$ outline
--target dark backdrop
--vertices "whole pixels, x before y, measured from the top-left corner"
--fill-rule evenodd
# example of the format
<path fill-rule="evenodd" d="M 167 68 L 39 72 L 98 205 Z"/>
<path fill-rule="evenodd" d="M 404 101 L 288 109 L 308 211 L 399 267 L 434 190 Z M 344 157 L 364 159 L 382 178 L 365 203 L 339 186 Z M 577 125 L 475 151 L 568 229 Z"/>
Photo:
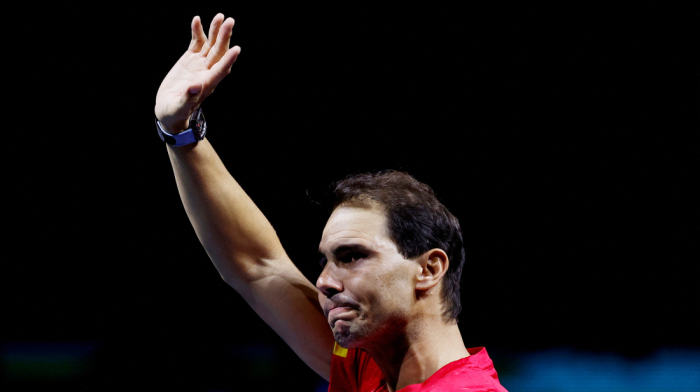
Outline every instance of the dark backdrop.
<path fill-rule="evenodd" d="M 232 42 L 243 50 L 230 75 L 204 104 L 210 140 L 229 169 L 275 227 L 289 255 L 313 282 L 320 271 L 315 255 L 327 212 L 317 204 L 332 182 L 352 173 L 385 169 L 405 170 L 433 187 L 439 198 L 462 221 L 467 247 L 461 326 L 467 347 L 485 345 L 491 352 L 508 354 L 562 346 L 641 357 L 662 346 L 700 346 L 689 316 L 698 305 L 693 268 L 698 260 L 697 66 L 689 59 L 698 46 L 687 39 L 691 30 L 680 9 L 650 8 L 437 5 L 425 3 L 378 4 L 228 4 L 208 6 L 171 4 L 153 8 L 114 3 L 101 9 L 55 6 L 15 16 L 7 28 L 5 65 L 15 69 L 5 81 L 4 216 L 2 291 L 4 380 L 16 390 L 62 386 L 107 390 L 139 389 L 232 390 L 244 385 L 275 386 L 289 382 L 302 390 L 314 390 L 319 380 L 219 277 L 196 238 L 179 199 L 165 147 L 156 135 L 153 112 L 156 91 L 163 77 L 189 44 L 191 16 L 201 15 L 206 26 L 217 11 L 236 18 Z M 73 358 L 73 370 L 59 377 L 23 372 L 12 359 L 28 357 L 40 362 L 48 356 Z"/>

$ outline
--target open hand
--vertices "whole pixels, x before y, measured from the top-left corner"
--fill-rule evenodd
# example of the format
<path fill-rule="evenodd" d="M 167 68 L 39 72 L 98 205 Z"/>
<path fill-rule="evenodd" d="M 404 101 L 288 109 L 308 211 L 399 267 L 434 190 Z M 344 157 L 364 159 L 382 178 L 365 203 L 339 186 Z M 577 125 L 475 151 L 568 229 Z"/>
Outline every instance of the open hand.
<path fill-rule="evenodd" d="M 224 77 L 229 74 L 232 66 L 241 50 L 239 46 L 229 47 L 234 22 L 233 18 L 224 19 L 224 15 L 220 13 L 212 19 L 208 38 L 204 33 L 200 18 L 196 15 L 192 21 L 192 39 L 188 49 L 169 72 L 161 84 L 156 97 L 155 114 L 163 126 L 166 132 L 173 134 L 181 132 L 187 129 L 189 117 L 201 104 L 204 99 L 213 92 L 215 88 Z"/>

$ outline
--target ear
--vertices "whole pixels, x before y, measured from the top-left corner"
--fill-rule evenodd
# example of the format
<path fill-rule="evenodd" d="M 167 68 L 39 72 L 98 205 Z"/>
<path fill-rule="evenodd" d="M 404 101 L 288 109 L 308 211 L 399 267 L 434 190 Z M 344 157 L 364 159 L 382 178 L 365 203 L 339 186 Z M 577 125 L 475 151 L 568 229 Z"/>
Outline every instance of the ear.
<path fill-rule="evenodd" d="M 420 256 L 419 261 L 421 268 L 416 281 L 416 290 L 427 291 L 438 284 L 446 272 L 449 266 L 449 260 L 445 252 L 442 249 L 436 248 L 427 252 Z"/>

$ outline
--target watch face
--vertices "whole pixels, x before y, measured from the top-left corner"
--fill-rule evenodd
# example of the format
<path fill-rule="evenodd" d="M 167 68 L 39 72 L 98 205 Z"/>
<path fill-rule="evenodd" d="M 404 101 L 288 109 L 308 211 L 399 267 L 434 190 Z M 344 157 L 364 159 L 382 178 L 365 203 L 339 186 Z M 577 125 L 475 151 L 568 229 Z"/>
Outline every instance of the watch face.
<path fill-rule="evenodd" d="M 206 133 L 206 123 L 201 106 L 193 115 L 190 120 L 190 127 L 195 134 L 196 140 L 202 140 Z"/>

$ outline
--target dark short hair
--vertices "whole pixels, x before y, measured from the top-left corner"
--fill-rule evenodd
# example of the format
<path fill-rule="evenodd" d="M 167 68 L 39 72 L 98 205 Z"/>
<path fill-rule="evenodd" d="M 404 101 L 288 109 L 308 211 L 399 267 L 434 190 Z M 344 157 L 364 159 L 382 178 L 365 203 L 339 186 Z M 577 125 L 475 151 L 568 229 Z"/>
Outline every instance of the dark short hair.
<path fill-rule="evenodd" d="M 407 259 L 413 259 L 434 248 L 442 249 L 449 257 L 449 267 L 442 279 L 443 315 L 445 321 L 456 321 L 461 310 L 460 293 L 460 281 L 465 257 L 462 234 L 458 219 L 441 203 L 437 199 L 431 187 L 418 181 L 407 173 L 391 170 L 374 173 L 367 173 L 350 176 L 334 184 L 333 210 L 341 205 L 371 207 L 373 203 L 378 203 L 384 210 L 388 223 L 389 235 L 396 245 L 400 254 Z"/>

